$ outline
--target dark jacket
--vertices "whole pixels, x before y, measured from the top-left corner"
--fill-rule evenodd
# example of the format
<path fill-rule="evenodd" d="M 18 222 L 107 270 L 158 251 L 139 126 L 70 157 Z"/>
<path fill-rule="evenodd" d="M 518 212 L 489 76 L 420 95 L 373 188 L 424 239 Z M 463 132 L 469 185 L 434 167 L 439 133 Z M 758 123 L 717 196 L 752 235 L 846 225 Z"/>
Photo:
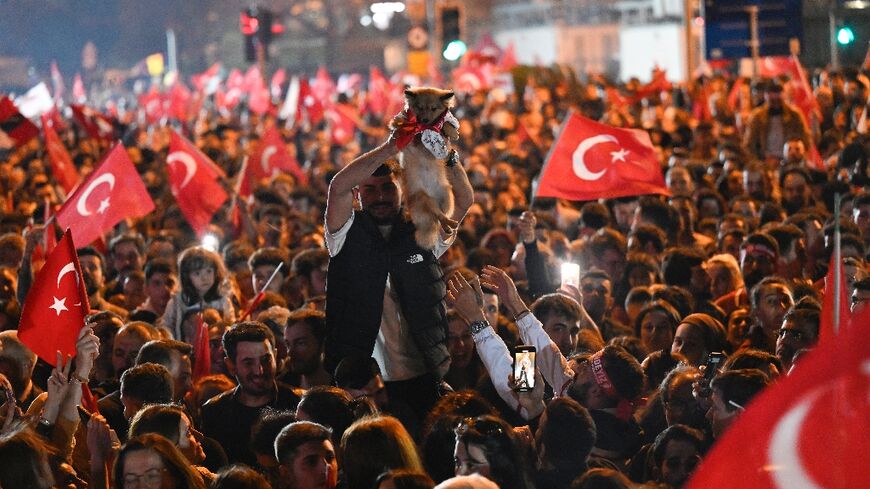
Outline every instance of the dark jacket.
<path fill-rule="evenodd" d="M 352 354 L 371 356 L 380 327 L 387 277 L 389 273 L 392 289 L 396 292 L 402 313 L 410 329 L 411 335 L 431 372 L 450 361 L 446 346 L 447 319 L 443 300 L 446 294 L 442 270 L 433 252 L 419 247 L 414 239 L 415 226 L 400 215 L 393 221 L 389 239 L 384 239 L 375 221 L 366 212 L 356 212 L 345 241 L 338 254 L 330 258 L 327 279 L 326 319 L 328 332 L 325 345 L 327 370 L 333 371 L 342 358 Z"/>
<path fill-rule="evenodd" d="M 249 444 L 252 428 L 259 418 L 263 410 L 270 408 L 278 410 L 295 409 L 299 402 L 300 397 L 292 387 L 276 382 L 276 391 L 272 401 L 261 407 L 249 407 L 242 404 L 238 399 L 239 386 L 212 398 L 202 406 L 202 433 L 206 436 L 215 440 L 223 447 L 230 463 L 244 463 L 251 466 L 256 466 L 256 457 Z"/>

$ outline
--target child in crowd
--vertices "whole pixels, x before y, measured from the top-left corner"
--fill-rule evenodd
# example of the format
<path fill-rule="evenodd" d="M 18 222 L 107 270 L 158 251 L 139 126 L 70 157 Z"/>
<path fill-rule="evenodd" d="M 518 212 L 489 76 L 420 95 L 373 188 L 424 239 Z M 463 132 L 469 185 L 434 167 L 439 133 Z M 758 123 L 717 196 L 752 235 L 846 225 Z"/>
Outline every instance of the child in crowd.
<path fill-rule="evenodd" d="M 226 278 L 227 274 L 220 256 L 202 247 L 186 249 L 180 256 L 178 265 L 181 287 L 169 300 L 163 318 L 163 325 L 169 329 L 177 340 L 193 342 L 193 332 L 183 321 L 187 312 L 194 310 L 214 309 L 218 311 L 224 320 L 233 321 L 235 317 L 235 312 L 230 295 L 230 291 Z"/>

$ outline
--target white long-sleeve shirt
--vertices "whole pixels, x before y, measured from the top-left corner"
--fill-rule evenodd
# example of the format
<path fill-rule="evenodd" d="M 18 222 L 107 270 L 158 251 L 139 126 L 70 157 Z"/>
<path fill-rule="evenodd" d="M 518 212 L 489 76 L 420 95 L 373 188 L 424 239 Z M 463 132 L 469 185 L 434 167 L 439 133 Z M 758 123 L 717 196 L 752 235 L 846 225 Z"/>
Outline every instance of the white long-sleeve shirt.
<path fill-rule="evenodd" d="M 532 419 L 540 414 L 544 408 L 543 403 L 532 412 L 520 406 L 518 395 L 509 385 L 508 380 L 513 364 L 513 358 L 506 344 L 495 332 L 491 326 L 474 335 L 474 340 L 478 354 L 489 374 L 497 393 L 510 407 L 516 411 L 525 419 Z M 543 388 L 542 382 L 546 375 L 542 376 L 543 367 L 541 362 L 542 356 L 536 356 L 536 391 Z M 541 324 L 530 314 L 520 320 L 520 324 L 530 318 L 539 325 Z M 547 353 L 544 357 L 551 357 Z"/>
<path fill-rule="evenodd" d="M 539 385 L 542 376 L 553 388 L 557 397 L 563 396 L 575 376 L 558 347 L 544 330 L 542 323 L 530 312 L 516 322 L 524 344 L 534 346 L 536 350 L 536 379 Z M 521 409 L 517 395 L 508 383 L 513 363 L 512 355 L 503 341 L 490 326 L 473 336 L 478 354 L 487 370 L 499 396 L 512 408 L 517 411 L 526 419 L 531 419 L 540 413 L 528 413 L 525 408 Z"/>

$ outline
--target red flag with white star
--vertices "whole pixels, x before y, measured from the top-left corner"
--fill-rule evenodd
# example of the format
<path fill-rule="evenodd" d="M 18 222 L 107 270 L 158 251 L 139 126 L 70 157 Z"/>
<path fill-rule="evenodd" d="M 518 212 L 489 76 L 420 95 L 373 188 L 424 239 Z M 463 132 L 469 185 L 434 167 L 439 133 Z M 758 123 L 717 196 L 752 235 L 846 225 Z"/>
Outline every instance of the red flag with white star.
<path fill-rule="evenodd" d="M 61 228 L 72 228 L 78 237 L 79 246 L 86 246 L 101 237 L 121 221 L 127 218 L 137 218 L 145 215 L 154 210 L 155 206 L 141 178 L 129 158 L 123 145 L 118 144 L 107 153 L 103 160 L 67 200 L 57 214 L 57 221 Z"/>
<path fill-rule="evenodd" d="M 221 207 L 228 197 L 227 193 L 216 180 L 220 176 L 212 170 L 214 163 L 209 162 L 207 157 L 191 143 L 172 130 L 170 142 L 170 149 L 167 159 L 167 169 L 169 176 L 170 189 L 177 202 L 182 213 L 190 224 L 193 230 L 201 237 L 205 232 L 215 212 Z"/>
<path fill-rule="evenodd" d="M 671 195 L 666 186 L 659 161 L 649 137 L 646 131 L 616 128 L 570 113 L 546 160 L 535 196 L 564 198 L 579 201 L 649 194 Z"/>
<path fill-rule="evenodd" d="M 870 487 L 870 473 L 867 469 L 867 453 L 870 448 L 870 371 L 870 307 L 842 320 L 848 327 L 840 329 L 840 334 L 818 345 L 798 361 L 791 371 L 755 397 L 708 453 L 685 487 L 692 489 L 735 487 L 743 489 L 846 489 Z"/>
<path fill-rule="evenodd" d="M 68 228 L 63 237 L 48 257 L 36 278 L 26 297 L 18 330 L 18 338 L 42 359 L 53 366 L 56 362 L 56 352 L 60 351 L 64 357 L 68 355 L 74 356 L 76 342 L 90 308 L 78 258 L 71 232 Z"/>

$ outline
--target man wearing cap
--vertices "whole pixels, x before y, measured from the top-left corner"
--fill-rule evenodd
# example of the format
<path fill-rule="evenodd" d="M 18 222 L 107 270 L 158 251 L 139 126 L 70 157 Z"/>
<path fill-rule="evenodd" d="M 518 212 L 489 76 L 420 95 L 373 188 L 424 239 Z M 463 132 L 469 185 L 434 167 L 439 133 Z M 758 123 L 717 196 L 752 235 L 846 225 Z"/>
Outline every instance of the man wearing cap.
<path fill-rule="evenodd" d="M 748 129 L 743 143 L 751 153 L 759 158 L 771 161 L 778 165 L 782 157 L 782 152 L 786 142 L 796 139 L 800 139 L 806 148 L 810 145 L 810 132 L 806 122 L 798 110 L 783 101 L 783 86 L 775 81 L 767 85 L 764 95 L 765 102 L 751 113 L 748 125 Z"/>

